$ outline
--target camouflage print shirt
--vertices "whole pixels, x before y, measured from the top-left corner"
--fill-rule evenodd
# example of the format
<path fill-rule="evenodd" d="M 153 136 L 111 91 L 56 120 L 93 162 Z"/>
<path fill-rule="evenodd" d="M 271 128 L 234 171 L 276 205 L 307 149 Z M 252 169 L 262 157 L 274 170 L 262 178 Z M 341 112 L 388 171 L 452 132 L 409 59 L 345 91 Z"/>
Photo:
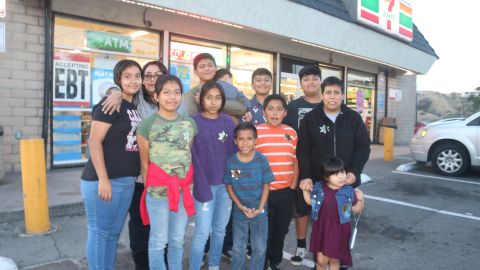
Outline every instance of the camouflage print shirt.
<path fill-rule="evenodd" d="M 180 178 L 184 178 L 192 160 L 191 153 L 191 147 L 193 139 L 197 132 L 196 124 L 193 119 L 187 116 L 178 115 L 176 119 L 172 120 L 167 120 L 156 113 L 142 121 L 137 130 L 137 134 L 141 135 L 149 141 L 150 150 L 149 151 L 150 162 L 154 163 L 170 175 L 176 175 Z M 148 193 L 152 196 L 158 198 L 167 197 L 167 191 L 166 186 L 149 186 Z"/>

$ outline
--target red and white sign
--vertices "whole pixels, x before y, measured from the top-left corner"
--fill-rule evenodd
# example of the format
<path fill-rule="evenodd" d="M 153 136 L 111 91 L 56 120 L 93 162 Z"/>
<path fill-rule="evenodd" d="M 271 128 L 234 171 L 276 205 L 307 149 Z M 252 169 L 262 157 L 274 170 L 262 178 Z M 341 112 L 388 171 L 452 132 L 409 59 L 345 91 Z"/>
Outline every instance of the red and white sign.
<path fill-rule="evenodd" d="M 6 16 L 6 1 L 4 0 L 0 0 L 0 17 L 3 18 Z"/>
<path fill-rule="evenodd" d="M 83 107 L 90 107 L 91 84 L 90 75 L 90 55 L 82 53 L 72 53 L 57 51 L 54 52 L 53 71 L 53 106 L 60 106 Z"/>

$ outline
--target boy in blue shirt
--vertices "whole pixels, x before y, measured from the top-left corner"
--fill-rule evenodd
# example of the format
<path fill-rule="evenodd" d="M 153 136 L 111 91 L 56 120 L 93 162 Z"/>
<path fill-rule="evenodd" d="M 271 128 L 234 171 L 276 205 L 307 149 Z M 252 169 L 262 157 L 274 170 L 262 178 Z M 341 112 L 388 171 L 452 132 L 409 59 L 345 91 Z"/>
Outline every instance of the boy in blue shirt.
<path fill-rule="evenodd" d="M 234 130 L 235 142 L 238 148 L 238 152 L 231 156 L 227 162 L 225 174 L 225 182 L 228 192 L 234 203 L 233 212 L 233 235 L 232 270 L 241 270 L 245 269 L 246 248 L 250 229 L 250 238 L 252 249 L 252 254 L 250 262 L 250 270 L 263 270 L 267 243 L 268 231 L 268 220 L 267 205 L 269 190 L 269 183 L 275 180 L 266 157 L 255 149 L 255 144 L 257 136 L 257 131 L 253 124 L 249 123 L 241 123 Z"/>

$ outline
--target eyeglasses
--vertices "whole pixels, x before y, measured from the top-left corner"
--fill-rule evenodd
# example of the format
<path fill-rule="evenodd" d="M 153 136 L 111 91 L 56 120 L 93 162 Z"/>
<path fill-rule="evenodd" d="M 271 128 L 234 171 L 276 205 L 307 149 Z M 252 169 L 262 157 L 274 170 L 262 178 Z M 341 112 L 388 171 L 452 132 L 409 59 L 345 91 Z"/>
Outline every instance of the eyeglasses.
<path fill-rule="evenodd" d="M 145 80 L 152 80 L 152 79 L 156 81 L 157 79 L 163 75 L 162 73 L 158 73 L 152 74 L 148 73 L 144 75 Z"/>

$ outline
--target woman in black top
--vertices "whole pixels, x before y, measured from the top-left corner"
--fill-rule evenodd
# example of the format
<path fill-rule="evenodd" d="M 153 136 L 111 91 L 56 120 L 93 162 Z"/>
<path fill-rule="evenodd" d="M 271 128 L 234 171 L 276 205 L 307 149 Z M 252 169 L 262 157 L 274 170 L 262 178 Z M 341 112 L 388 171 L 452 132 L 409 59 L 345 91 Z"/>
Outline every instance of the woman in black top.
<path fill-rule="evenodd" d="M 139 154 L 136 139 L 136 129 L 141 119 L 133 102 L 133 98 L 140 88 L 142 83 L 141 68 L 139 64 L 132 60 L 121 60 L 114 68 L 114 82 L 121 87 L 123 100 L 119 111 L 110 115 L 103 112 L 98 104 L 93 108 L 91 128 L 89 138 L 90 157 L 82 173 L 81 190 L 87 215 L 88 235 L 86 247 L 89 270 L 103 269 L 115 269 L 115 258 L 118 239 L 125 220 L 132 197 L 136 177 L 140 174 Z"/>

